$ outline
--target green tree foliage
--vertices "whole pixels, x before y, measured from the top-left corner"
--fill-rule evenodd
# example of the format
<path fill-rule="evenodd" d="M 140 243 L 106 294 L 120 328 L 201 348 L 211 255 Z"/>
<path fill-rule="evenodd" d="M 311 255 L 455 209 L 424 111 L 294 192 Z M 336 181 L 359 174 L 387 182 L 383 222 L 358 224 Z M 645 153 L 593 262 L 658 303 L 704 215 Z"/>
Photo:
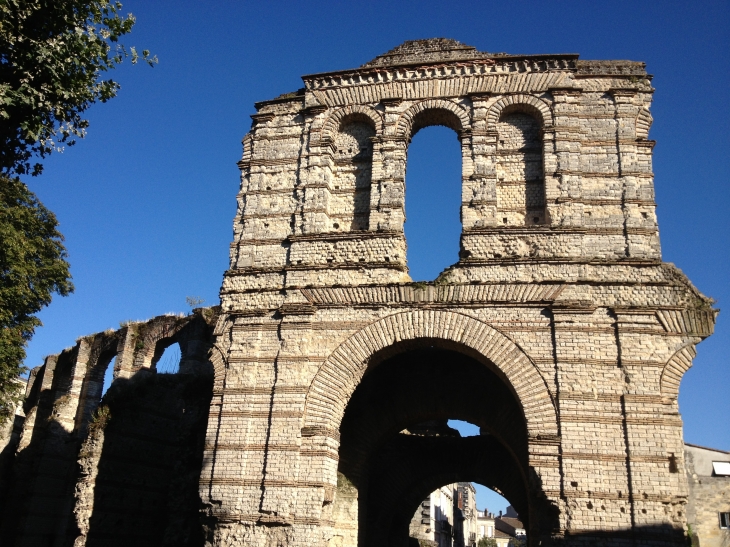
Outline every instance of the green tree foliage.
<path fill-rule="evenodd" d="M 122 17 L 120 2 L 77 0 L 0 0 L 0 152 L 0 174 L 39 174 L 43 168 L 40 163 L 30 164 L 34 155 L 43 158 L 63 145 L 73 146 L 76 138 L 84 136 L 89 123 L 81 115 L 96 101 L 105 102 L 116 96 L 120 84 L 110 79 L 103 79 L 102 74 L 116 67 L 127 56 L 135 64 L 140 58 L 135 48 L 126 49 L 118 40 L 131 31 L 136 19 L 131 14 Z M 145 50 L 140 57 L 151 65 L 157 61 Z"/>
<path fill-rule="evenodd" d="M 482 537 L 477 544 L 477 547 L 497 547 L 497 543 L 496 539 L 492 538 Z"/>
<path fill-rule="evenodd" d="M 0 0 L 0 416 L 8 416 L 20 398 L 20 386 L 16 380 L 22 371 L 26 344 L 41 321 L 34 315 L 50 303 L 53 294 L 66 295 L 73 290 L 65 250 L 55 217 L 16 176 L 21 175 L 39 175 L 43 167 L 37 161 L 84 136 L 89 123 L 82 115 L 93 103 L 107 101 L 116 96 L 120 84 L 102 76 L 128 58 L 135 64 L 141 59 L 152 65 L 158 61 L 145 50 L 140 57 L 135 48 L 127 48 L 118 41 L 132 30 L 135 20 L 131 14 L 121 15 L 121 3 L 104 0 Z"/>
<path fill-rule="evenodd" d="M 20 365 L 25 357 L 25 345 L 41 321 L 34 315 L 49 304 L 53 293 L 66 295 L 73 290 L 62 235 L 57 231 L 57 219 L 20 180 L 0 177 L 0 416 L 7 417 L 20 397 L 20 385 L 15 381 L 24 368 Z"/>

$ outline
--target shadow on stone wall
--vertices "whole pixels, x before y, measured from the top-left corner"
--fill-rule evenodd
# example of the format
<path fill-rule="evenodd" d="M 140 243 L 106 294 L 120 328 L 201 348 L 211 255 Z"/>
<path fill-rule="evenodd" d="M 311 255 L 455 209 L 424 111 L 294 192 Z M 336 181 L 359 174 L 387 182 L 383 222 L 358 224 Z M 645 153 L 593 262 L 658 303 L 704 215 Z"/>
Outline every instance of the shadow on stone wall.
<path fill-rule="evenodd" d="M 24 406 L 25 418 L 23 426 L 24 434 L 18 439 L 19 445 L 9 444 L 6 448 L 17 452 L 8 479 L 8 487 L 4 493 L 0 525 L 0 542 L 4 545 L 65 545 L 68 532 L 66 528 L 70 521 L 69 517 L 73 508 L 73 486 L 79 442 L 56 419 L 62 414 L 70 399 L 67 395 L 59 395 L 68 389 L 71 374 L 70 367 L 78 351 L 74 348 L 55 356 L 47 358 L 44 366 L 40 368 L 30 395 L 37 395 L 37 399 L 27 396 Z M 49 379 L 54 376 L 56 371 L 53 389 Z"/>
<path fill-rule="evenodd" d="M 200 505 L 198 486 L 212 386 L 212 375 L 158 374 L 142 371 L 129 380 L 118 379 L 105 396 L 90 425 L 88 437 L 82 442 L 50 418 L 58 405 L 38 404 L 37 411 L 27 417 L 35 420 L 32 439 L 18 453 L 4 498 L 0 545 L 57 546 L 85 545 L 92 546 L 198 546 L 204 543 L 198 513 Z"/>
<path fill-rule="evenodd" d="M 673 528 L 668 525 L 661 525 L 649 526 L 639 526 L 635 530 L 601 531 L 568 534 L 564 537 L 554 537 L 548 540 L 526 542 L 531 547 L 625 547 L 692 547 L 689 538 L 685 537 L 684 532 L 680 529 Z M 408 542 L 401 547 L 425 547 L 430 544 L 436 547 L 436 543 L 408 537 Z"/>
<path fill-rule="evenodd" d="M 146 374 L 113 386 L 103 401 L 104 405 L 92 425 L 88 439 L 81 448 L 80 463 L 83 476 L 76 490 L 77 504 L 77 521 L 80 525 L 80 537 L 85 537 L 87 546 L 198 546 L 203 544 L 202 530 L 198 515 L 200 504 L 198 487 L 212 387 L 212 376 Z"/>
<path fill-rule="evenodd" d="M 46 358 L 45 364 L 32 370 L 22 414 L 0 457 L 0 546 L 81 547 L 85 545 L 151 545 L 200 546 L 203 541 L 199 515 L 198 485 L 213 382 L 213 369 L 207 357 L 218 310 L 200 309 L 187 316 L 161 316 L 144 323 L 128 324 L 117 331 L 108 331 L 80 338 L 74 347 Z M 165 347 L 179 341 L 182 351 L 179 374 L 157 374 L 155 364 Z M 102 399 L 103 376 L 113 356 L 117 355 L 114 382 Z"/>
<path fill-rule="evenodd" d="M 586 546 L 607 547 L 664 547 L 669 546 L 678 547 L 685 546 L 690 547 L 691 543 L 681 528 L 675 528 L 667 524 L 651 525 L 636 526 L 634 530 L 600 531 L 592 531 L 567 533 L 565 538 L 558 538 L 554 539 L 554 545 Z"/>

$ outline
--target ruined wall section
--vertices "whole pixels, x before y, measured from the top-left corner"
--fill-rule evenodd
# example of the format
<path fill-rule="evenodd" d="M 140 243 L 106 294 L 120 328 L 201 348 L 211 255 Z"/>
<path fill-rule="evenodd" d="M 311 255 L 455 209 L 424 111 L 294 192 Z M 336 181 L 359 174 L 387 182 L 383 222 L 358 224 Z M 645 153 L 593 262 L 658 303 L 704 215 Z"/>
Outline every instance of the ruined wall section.
<path fill-rule="evenodd" d="M 138 545 L 161 546 L 200 546 L 203 541 L 199 513 L 198 483 L 212 387 L 212 376 L 201 378 L 191 375 L 149 374 L 121 381 L 109 391 L 103 402 L 103 410 L 93 424 L 91 433 L 82 445 L 79 453 L 80 479 L 76 484 L 74 514 L 79 533 L 75 540 L 74 546 L 103 547 Z"/>
<path fill-rule="evenodd" d="M 341 414 L 373 356 L 392 345 L 424 339 L 478 353 L 508 379 L 524 408 L 529 432 L 529 473 L 560 516 L 554 530 L 531 531 L 589 544 L 606 531 L 627 542 L 639 530 L 653 545 L 676 544 L 685 524 L 686 484 L 671 462 L 681 464 L 681 425 L 675 387 L 690 364 L 692 347 L 712 332 L 716 312 L 679 270 L 661 261 L 653 188 L 649 111 L 653 90 L 643 63 L 624 61 L 579 61 L 575 55 L 535 56 L 488 55 L 448 43 L 443 52 L 424 42 L 387 55 L 358 69 L 305 76 L 303 91 L 259 104 L 252 131 L 245 138 L 234 254 L 221 291 L 223 314 L 216 329 L 220 360 L 211 409 L 200 490 L 210 541 L 214 544 L 354 545 L 358 525 L 350 490 L 345 513 L 337 499 Z M 450 127 L 460 139 L 462 153 L 461 260 L 431 284 L 409 282 L 403 232 L 407 150 L 413 134 L 430 124 Z M 264 184 L 285 171 L 287 192 L 279 205 L 247 200 L 252 183 Z M 250 235 L 248 219 L 281 206 L 277 236 Z M 243 265 L 237 257 L 257 252 L 258 245 L 270 245 L 272 266 Z M 368 175 L 370 180 L 368 214 L 363 207 Z M 284 144 L 276 153 L 276 134 Z"/>
<path fill-rule="evenodd" d="M 214 325 L 218 317 L 216 308 L 197 310 L 189 316 L 162 316 L 146 322 L 128 323 L 118 330 L 111 330 L 80 338 L 73 347 L 46 358 L 44 364 L 31 371 L 20 434 L 15 444 L 9 447 L 14 453 L 4 497 L 0 533 L 3 545 L 84 545 L 90 521 L 114 522 L 130 511 L 131 506 L 116 512 L 95 504 L 94 487 L 97 478 L 108 480 L 99 493 L 121 504 L 130 497 L 128 493 L 141 485 L 144 493 L 144 484 L 134 477 L 147 465 L 171 474 L 185 450 L 177 450 L 177 460 L 168 453 L 178 445 L 166 441 L 165 434 L 198 453 L 198 461 L 192 465 L 193 480 L 186 487 L 196 500 L 187 510 L 194 513 L 198 510 L 197 483 L 214 366 L 209 361 Z M 143 386 L 159 381 L 155 366 L 165 348 L 179 342 L 182 355 L 178 374 L 163 376 L 173 386 L 137 400 L 131 395 L 127 404 L 117 403 L 118 416 L 111 422 L 114 426 L 107 445 L 99 434 L 109 417 L 109 405 L 103 405 L 102 391 L 105 372 L 115 357 L 113 391 L 130 395 Z M 116 455 L 114 445 L 129 448 L 135 444 L 116 429 L 126 430 L 128 437 L 138 425 L 140 433 L 134 454 Z M 170 501 L 174 482 L 171 478 L 168 485 L 149 486 L 159 496 Z M 202 386 L 203 395 L 186 399 L 186 385 Z M 194 434 L 197 426 L 201 439 L 199 449 L 184 436 Z M 151 530 L 140 527 L 138 531 L 140 541 Z M 156 530 L 164 530 L 164 521 L 155 521 Z M 185 401 L 192 412 L 184 416 Z M 145 435 L 144 427 L 152 428 Z"/>
<path fill-rule="evenodd" d="M 695 354 L 695 344 L 711 334 L 717 312 L 678 269 L 661 261 L 654 202 L 649 110 L 653 89 L 642 62 L 582 61 L 574 55 L 521 56 L 493 55 L 445 39 L 408 42 L 358 69 L 305 76 L 303 90 L 258 104 L 239 165 L 242 173 L 230 260 L 221 291 L 221 309 L 198 310 L 188 317 L 161 317 L 82 338 L 32 372 L 18 436 L 10 436 L 14 455 L 0 523 L 0 539 L 9 545 L 194 544 L 230 545 L 355 547 L 359 533 L 358 490 L 339 473 L 341 423 L 350 398 L 369 368 L 400 348 L 442 348 L 472 356 L 504 381 L 524 415 L 525 438 L 509 480 L 527 477 L 528 535 L 533 544 L 626 545 L 638 538 L 651 547 L 683 544 L 688 485 L 683 474 L 682 425 L 677 402 L 679 384 Z M 430 125 L 447 126 L 460 138 L 462 156 L 461 259 L 432 283 L 412 283 L 407 272 L 404 222 L 407 149 L 414 133 Z M 180 375 L 156 376 L 156 365 L 165 348 L 177 341 L 181 348 Z M 104 373 L 115 358 L 114 382 L 105 404 L 101 401 Z M 202 502 L 202 530 L 192 512 Z M 497 431 L 509 423 L 482 424 Z M 193 484 L 201 469 L 198 494 Z"/>
<path fill-rule="evenodd" d="M 223 308 L 276 308 L 284 302 L 277 287 L 325 284 L 354 285 L 408 281 L 403 230 L 407 146 L 413 134 L 427 124 L 451 126 L 462 142 L 462 257 L 457 267 L 539 260 L 564 263 L 609 262 L 656 262 L 660 260 L 651 163 L 652 142 L 647 140 L 652 89 L 642 63 L 580 62 L 573 56 L 516 58 L 505 56 L 454 64 L 419 67 L 385 67 L 304 77 L 305 90 L 258 104 L 251 132 L 243 140 L 242 181 L 229 269 L 223 288 Z M 495 276 L 494 268 L 478 272 L 484 280 Z"/>

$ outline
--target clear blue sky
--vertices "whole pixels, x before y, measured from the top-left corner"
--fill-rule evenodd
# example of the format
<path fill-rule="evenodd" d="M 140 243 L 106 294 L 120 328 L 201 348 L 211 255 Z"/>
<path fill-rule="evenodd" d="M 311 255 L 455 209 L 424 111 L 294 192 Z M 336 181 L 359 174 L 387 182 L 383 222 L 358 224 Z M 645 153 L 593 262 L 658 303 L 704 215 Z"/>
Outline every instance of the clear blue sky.
<path fill-rule="evenodd" d="M 197 295 L 214 305 L 227 262 L 239 175 L 240 141 L 249 128 L 255 103 L 301 87 L 300 75 L 356 67 L 408 39 L 446 36 L 494 53 L 579 53 L 583 59 L 628 59 L 645 61 L 656 89 L 650 138 L 658 141 L 653 158 L 663 257 L 679 266 L 699 289 L 725 307 L 730 299 L 730 2 L 718 1 L 519 2 L 243 2 L 155 1 L 125 0 L 124 10 L 136 14 L 138 22 L 127 44 L 151 49 L 161 60 L 156 68 L 125 66 L 112 74 L 123 85 L 118 98 L 90 109 L 88 138 L 47 162 L 45 175 L 27 181 L 43 202 L 57 214 L 69 249 L 76 294 L 55 300 L 41 315 L 44 324 L 28 347 L 27 366 L 40 365 L 43 356 L 72 345 L 77 337 L 120 325 L 122 321 L 187 310 L 185 296 Z M 458 226 L 458 146 L 452 133 L 432 127 L 414 138 L 408 168 L 409 260 L 416 265 L 415 278 L 432 278 L 447 264 L 456 260 Z M 730 450 L 730 329 L 726 312 L 720 315 L 715 335 L 698 346 L 698 356 L 681 385 L 680 404 L 688 442 Z M 446 255 L 429 264 L 417 240 L 428 235 L 443 236 Z M 433 203 L 450 204 L 455 213 L 414 227 Z M 446 180 L 437 202 L 419 199 L 413 183 L 427 185 Z"/>

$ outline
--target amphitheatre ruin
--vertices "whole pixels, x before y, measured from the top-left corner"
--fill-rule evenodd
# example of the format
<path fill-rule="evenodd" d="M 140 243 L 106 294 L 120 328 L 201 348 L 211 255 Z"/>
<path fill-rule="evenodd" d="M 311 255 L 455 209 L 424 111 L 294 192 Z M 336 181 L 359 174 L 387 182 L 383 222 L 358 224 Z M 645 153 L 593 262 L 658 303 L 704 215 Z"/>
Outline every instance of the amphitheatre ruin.
<path fill-rule="evenodd" d="M 712 333 L 717 311 L 674 265 L 662 262 L 652 174 L 651 78 L 642 62 L 581 60 L 576 54 L 517 55 L 485 53 L 450 39 L 408 41 L 358 68 L 303 76 L 304 88 L 257 104 L 239 163 L 241 180 L 228 268 L 223 277 L 219 307 L 197 309 L 186 317 L 162 316 L 82 338 L 30 372 L 26 401 L 2 452 L 0 543 L 10 546 L 104 546 L 407 547 L 410 518 L 427 494 L 447 482 L 475 481 L 503 494 L 523 518 L 530 547 L 553 545 L 685 546 L 687 492 L 678 388 L 700 341 Z M 459 138 L 462 160 L 459 260 L 432 282 L 415 282 L 409 277 L 404 233 L 406 162 L 410 140 L 422 127 L 446 126 Z M 462 438 L 402 434 L 422 422 L 464 420 L 480 427 L 481 435 Z M 179 343 L 182 356 L 177 374 L 156 374 L 156 365 L 166 346 Z M 102 399 L 102 378 L 113 360 L 115 381 Z"/>

